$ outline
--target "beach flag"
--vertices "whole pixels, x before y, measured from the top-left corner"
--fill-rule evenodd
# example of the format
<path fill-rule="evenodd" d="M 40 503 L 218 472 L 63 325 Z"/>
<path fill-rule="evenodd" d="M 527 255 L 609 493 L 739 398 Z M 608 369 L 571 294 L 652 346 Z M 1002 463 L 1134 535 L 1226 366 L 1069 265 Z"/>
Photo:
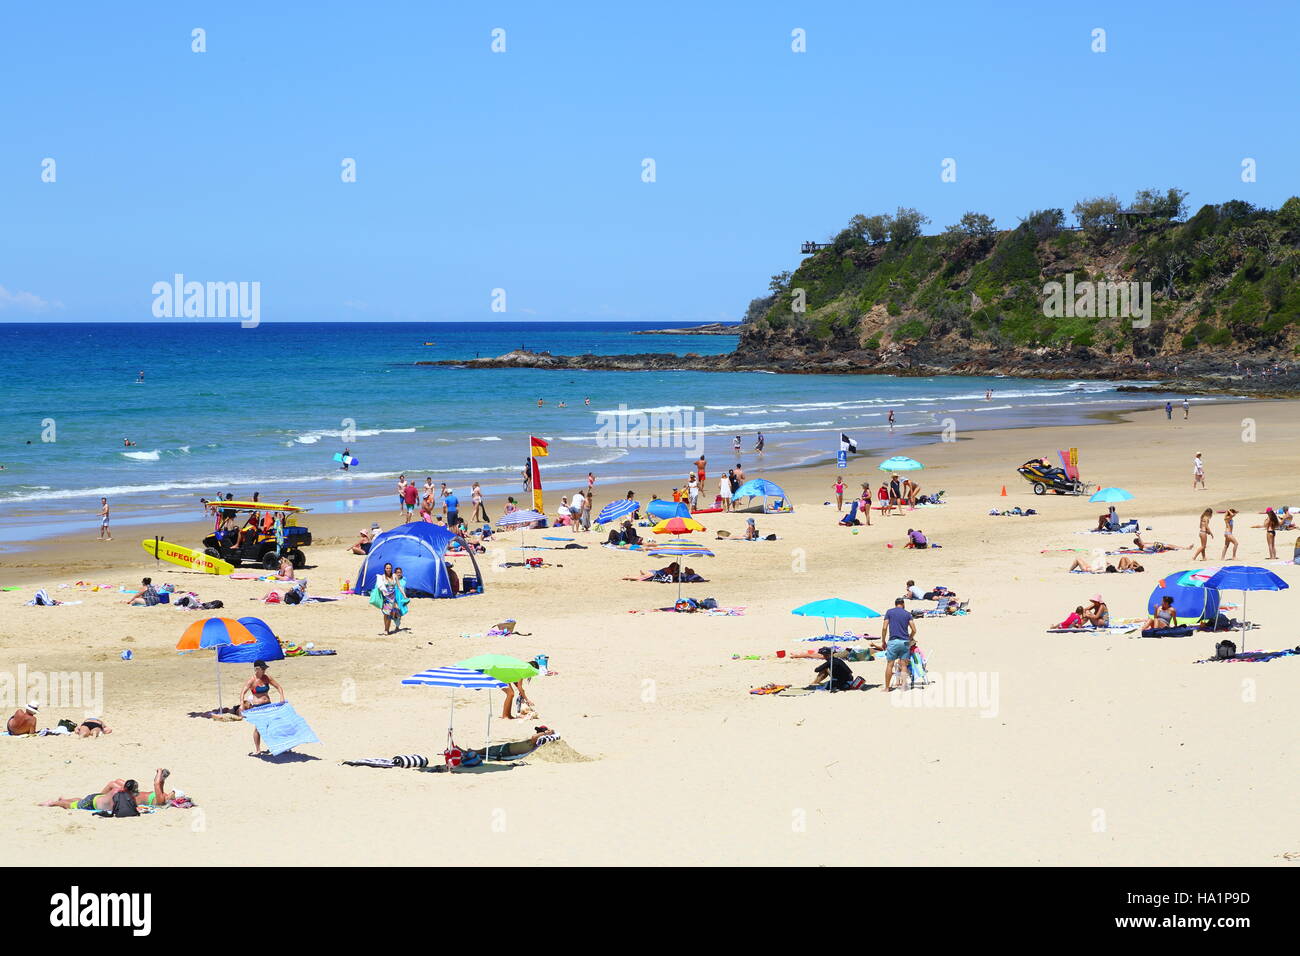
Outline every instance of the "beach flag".
<path fill-rule="evenodd" d="M 536 457 L 530 457 L 529 461 L 529 465 L 531 473 L 531 484 L 533 499 L 533 506 L 534 510 L 541 514 L 545 514 L 543 499 L 539 462 Z"/>
<path fill-rule="evenodd" d="M 542 439 L 530 436 L 530 457 L 543 457 L 548 456 L 549 443 Z"/>
<path fill-rule="evenodd" d="M 842 432 L 840 440 L 840 451 L 856 453 L 858 449 L 857 442 Z"/>

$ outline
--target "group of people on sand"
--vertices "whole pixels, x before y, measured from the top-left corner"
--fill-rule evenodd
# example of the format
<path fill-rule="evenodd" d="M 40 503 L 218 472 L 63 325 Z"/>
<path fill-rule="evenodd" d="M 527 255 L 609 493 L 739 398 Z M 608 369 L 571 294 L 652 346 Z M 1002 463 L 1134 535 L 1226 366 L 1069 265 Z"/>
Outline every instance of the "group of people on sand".
<path fill-rule="evenodd" d="M 916 641 L 917 630 L 914 616 L 905 606 L 905 599 L 900 596 L 883 616 L 880 643 L 869 645 L 873 651 L 884 651 L 886 663 L 883 691 L 895 690 L 895 676 L 902 677 L 907 672 Z M 825 646 L 817 650 L 824 661 L 815 668 L 812 687 L 828 681 L 831 691 L 840 691 L 866 689 L 865 681 L 860 677 L 855 677 L 844 659 L 836 656 L 833 647 Z"/>
<path fill-rule="evenodd" d="M 862 481 L 858 499 L 859 509 L 858 513 L 863 524 L 870 526 L 873 505 L 883 515 L 903 514 L 904 509 L 914 509 L 920 497 L 920 484 L 912 479 L 902 479 L 897 475 L 892 475 L 889 481 L 881 481 L 877 489 L 873 489 L 870 481 Z M 843 511 L 846 487 L 843 477 L 837 477 L 832 487 L 838 513 Z"/>
<path fill-rule="evenodd" d="M 1254 529 L 1264 529 L 1268 559 L 1277 561 L 1276 536 L 1279 531 L 1295 530 L 1294 518 L 1288 507 L 1278 511 L 1268 506 L 1261 524 L 1250 525 Z M 1228 508 L 1223 514 L 1223 534 L 1221 560 L 1236 558 L 1239 542 L 1235 535 L 1235 519 L 1240 513 L 1236 508 Z M 1200 514 L 1198 531 L 1199 545 L 1192 557 L 1193 562 L 1198 559 L 1209 560 L 1207 556 L 1208 541 L 1215 536 L 1211 526 L 1214 515 L 1214 509 L 1207 508 Z"/>
<path fill-rule="evenodd" d="M 12 737 L 34 734 L 39 732 L 38 719 L 40 706 L 35 700 L 18 709 L 7 719 L 6 730 Z M 83 738 L 97 738 L 104 734 L 109 734 L 113 732 L 101 716 L 88 716 L 71 730 L 73 735 Z"/>
<path fill-rule="evenodd" d="M 171 772 L 164 768 L 158 768 L 153 776 L 153 789 L 142 792 L 136 779 L 119 779 L 110 781 L 98 790 L 81 797 L 61 797 L 41 802 L 39 806 L 98 811 L 113 811 L 115 794 L 123 793 L 129 796 L 137 807 L 177 807 L 188 808 L 194 805 L 192 798 L 179 788 L 170 791 L 165 788 L 165 783 Z"/>
<path fill-rule="evenodd" d="M 1079 606 L 1063 621 L 1055 627 L 1069 629 L 1089 627 L 1100 628 L 1110 627 L 1110 614 L 1109 609 L 1101 594 L 1095 594 L 1089 600 L 1087 604 Z"/>

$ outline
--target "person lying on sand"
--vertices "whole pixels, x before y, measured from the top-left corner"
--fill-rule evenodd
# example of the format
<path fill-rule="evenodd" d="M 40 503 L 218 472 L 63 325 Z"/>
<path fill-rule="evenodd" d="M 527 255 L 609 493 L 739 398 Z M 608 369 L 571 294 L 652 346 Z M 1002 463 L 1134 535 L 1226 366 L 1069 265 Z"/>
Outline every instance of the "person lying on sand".
<path fill-rule="evenodd" d="M 1068 570 L 1073 571 L 1080 571 L 1084 573 L 1098 573 L 1141 572 L 1145 570 L 1141 564 L 1127 556 L 1121 556 L 1115 564 L 1108 563 L 1102 568 L 1097 568 L 1084 559 L 1076 557 Z"/>
<path fill-rule="evenodd" d="M 623 580 L 640 582 L 644 581 L 665 580 L 676 582 L 683 573 L 679 563 L 675 561 L 663 568 L 640 573 L 639 576 L 626 576 Z M 685 573 L 694 574 L 692 570 L 688 568 Z"/>
<path fill-rule="evenodd" d="M 1055 626 L 1058 628 L 1067 629 L 1078 628 L 1084 626 L 1084 606 L 1077 606 L 1074 611 L 1063 621 Z"/>
<path fill-rule="evenodd" d="M 113 732 L 111 728 L 100 717 L 87 717 L 76 727 L 75 734 L 79 737 L 85 738 L 94 737 L 98 737 L 104 734 L 109 734 Z"/>
<path fill-rule="evenodd" d="M 1190 550 L 1193 546 L 1176 546 L 1158 541 L 1145 541 L 1139 533 L 1133 539 L 1133 546 L 1144 553 L 1157 553 L 1165 551 L 1180 550 Z"/>
<path fill-rule="evenodd" d="M 13 736 L 20 736 L 37 732 L 37 721 L 36 716 L 39 711 L 39 705 L 30 701 L 25 707 L 17 710 L 7 721 L 6 730 Z"/>
<path fill-rule="evenodd" d="M 153 790 L 141 794 L 137 783 L 134 779 L 109 781 L 98 793 L 92 793 L 80 798 L 62 798 L 41 802 L 39 806 L 89 810 L 111 810 L 113 793 L 124 791 L 131 794 L 137 806 L 161 807 L 177 801 L 193 802 L 183 790 L 165 791 L 163 784 L 171 772 L 160 767 L 155 773 Z"/>

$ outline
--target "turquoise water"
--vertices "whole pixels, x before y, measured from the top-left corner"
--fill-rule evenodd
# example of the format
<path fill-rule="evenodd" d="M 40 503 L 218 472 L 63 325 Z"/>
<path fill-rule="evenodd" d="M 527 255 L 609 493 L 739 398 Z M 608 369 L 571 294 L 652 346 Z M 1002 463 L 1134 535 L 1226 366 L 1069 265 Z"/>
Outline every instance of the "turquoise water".
<path fill-rule="evenodd" d="M 918 442 L 918 432 L 936 433 L 950 418 L 958 431 L 1085 420 L 1089 411 L 1150 405 L 1164 397 L 1116 394 L 1112 383 L 969 377 L 800 376 L 753 373 L 496 370 L 417 366 L 419 360 L 497 355 L 521 346 L 560 354 L 654 352 L 717 354 L 730 351 L 736 340 L 728 336 L 636 336 L 643 323 L 508 323 L 268 324 L 245 330 L 234 324 L 20 324 L 0 326 L 9 372 L 2 394 L 6 425 L 0 446 L 0 528 L 8 542 L 72 526 L 91 527 L 100 496 L 109 497 L 117 523 L 198 516 L 200 499 L 229 491 L 338 511 L 388 508 L 398 472 L 460 487 L 463 494 L 476 478 L 491 497 L 518 492 L 530 434 L 549 439 L 552 453 L 543 463 L 543 483 L 558 486 L 595 472 L 601 485 L 640 485 L 639 494 L 669 490 L 701 449 L 718 468 L 733 463 L 732 439 L 739 434 L 750 476 L 834 457 L 841 430 L 857 440 L 864 455 Z M 331 458 L 344 446 L 360 463 L 344 473 Z M 768 442 L 761 460 L 751 451 L 760 430 Z"/>

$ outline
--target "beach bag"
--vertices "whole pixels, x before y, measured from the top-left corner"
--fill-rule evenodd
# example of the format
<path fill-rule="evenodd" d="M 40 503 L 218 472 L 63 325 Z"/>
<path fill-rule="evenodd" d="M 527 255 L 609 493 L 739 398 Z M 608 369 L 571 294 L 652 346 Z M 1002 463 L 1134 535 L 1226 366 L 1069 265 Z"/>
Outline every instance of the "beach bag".
<path fill-rule="evenodd" d="M 282 599 L 282 603 L 289 605 L 296 605 L 301 603 L 303 597 L 302 593 L 299 589 L 295 588 L 285 593 Z"/>
<path fill-rule="evenodd" d="M 866 680 L 861 676 L 855 676 L 848 685 L 848 690 L 862 690 L 866 688 Z"/>
<path fill-rule="evenodd" d="M 702 609 L 714 609 L 718 607 L 716 600 L 711 596 L 700 601 L 699 606 Z"/>
<path fill-rule="evenodd" d="M 464 757 L 464 752 L 453 744 L 443 751 L 445 764 L 450 770 L 461 765 Z"/>
<path fill-rule="evenodd" d="M 114 793 L 112 800 L 112 809 L 105 814 L 112 817 L 136 817 L 140 815 L 133 795 L 125 791 L 119 790 Z"/>
<path fill-rule="evenodd" d="M 1215 651 L 1216 659 L 1223 660 L 1230 659 L 1236 655 L 1237 648 L 1234 642 L 1227 641 L 1216 642 Z"/>
<path fill-rule="evenodd" d="M 541 567 L 543 563 L 543 559 L 540 557 L 528 557 L 525 562 L 528 567 Z"/>
<path fill-rule="evenodd" d="M 205 610 L 209 610 L 220 609 L 224 607 L 224 603 L 220 600 L 212 600 L 214 601 L 204 602 L 199 606 Z"/>

